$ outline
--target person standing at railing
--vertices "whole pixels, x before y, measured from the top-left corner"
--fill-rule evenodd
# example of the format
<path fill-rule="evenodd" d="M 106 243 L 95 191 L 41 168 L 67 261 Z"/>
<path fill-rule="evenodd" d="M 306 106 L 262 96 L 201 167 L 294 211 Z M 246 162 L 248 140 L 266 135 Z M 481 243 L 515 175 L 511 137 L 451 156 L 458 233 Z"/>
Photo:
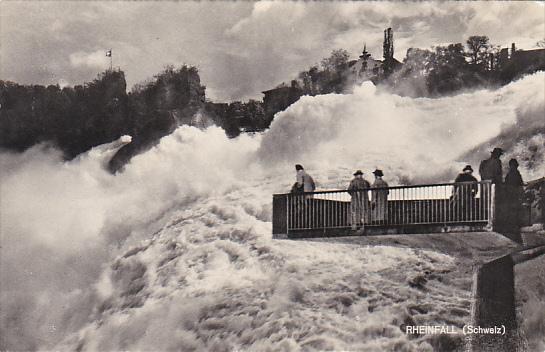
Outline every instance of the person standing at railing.
<path fill-rule="evenodd" d="M 524 183 L 521 175 L 518 170 L 519 162 L 515 159 L 511 159 L 509 162 L 509 170 L 506 175 L 504 184 L 505 188 L 504 190 L 505 200 L 506 215 L 508 219 L 506 222 L 508 227 L 509 227 L 515 231 L 520 227 L 522 214 L 522 204 L 524 191 L 523 187 Z"/>
<path fill-rule="evenodd" d="M 479 173 L 482 181 L 491 181 L 495 188 L 496 199 L 500 195 L 501 191 L 500 189 L 503 183 L 502 168 L 502 163 L 500 158 L 504 153 L 503 148 L 496 147 L 492 150 L 490 158 L 482 161 L 479 166 Z M 485 187 L 485 185 L 481 185 L 481 198 L 483 215 L 487 217 L 490 216 L 490 209 L 495 206 L 492 204 L 492 188 Z M 500 209 L 496 209 L 497 212 Z"/>
<path fill-rule="evenodd" d="M 517 160 L 513 158 L 509 162 L 509 170 L 505 178 L 505 185 L 513 186 L 518 188 L 522 193 L 522 188 L 524 184 L 522 177 L 519 171 L 518 170 L 519 164 Z"/>
<path fill-rule="evenodd" d="M 304 169 L 302 165 L 298 164 L 295 165 L 296 173 L 296 179 L 297 187 L 304 192 L 314 192 L 315 188 L 315 183 L 313 179 Z"/>
<path fill-rule="evenodd" d="M 500 158 L 504 153 L 503 149 L 496 147 L 491 153 L 491 157 L 482 161 L 479 167 L 479 173 L 482 181 L 491 180 L 495 184 L 502 184 L 503 179 L 502 172 L 502 163 Z"/>
<path fill-rule="evenodd" d="M 301 226 L 307 227 L 311 225 L 309 220 L 313 217 L 311 215 L 313 208 L 308 206 L 312 201 L 313 195 L 312 193 L 315 189 L 315 183 L 313 179 L 304 169 L 302 165 L 296 163 L 295 167 L 296 171 L 296 182 L 292 188 L 292 192 L 298 194 L 295 196 L 296 218 L 297 223 Z"/>
<path fill-rule="evenodd" d="M 475 217 L 477 210 L 475 200 L 478 189 L 478 180 L 472 175 L 473 171 L 471 165 L 466 165 L 454 181 L 456 183 L 463 183 L 453 185 L 452 203 L 454 204 L 455 212 L 455 216 L 457 220 L 472 220 L 471 217 Z"/>
<path fill-rule="evenodd" d="M 388 185 L 387 182 L 382 179 L 384 175 L 382 170 L 376 169 L 373 173 L 375 176 L 375 181 L 371 187 L 378 190 L 371 190 L 372 202 L 372 222 L 381 223 L 385 223 L 387 216 L 387 206 L 389 190 L 387 189 Z"/>
<path fill-rule="evenodd" d="M 350 212 L 351 210 L 351 225 L 353 230 L 357 229 L 358 225 L 363 225 L 368 222 L 369 197 L 368 196 L 367 191 L 370 187 L 370 183 L 363 178 L 363 173 L 361 170 L 357 170 L 354 174 L 354 179 L 352 179 L 348 187 L 348 191 L 351 197 Z"/>

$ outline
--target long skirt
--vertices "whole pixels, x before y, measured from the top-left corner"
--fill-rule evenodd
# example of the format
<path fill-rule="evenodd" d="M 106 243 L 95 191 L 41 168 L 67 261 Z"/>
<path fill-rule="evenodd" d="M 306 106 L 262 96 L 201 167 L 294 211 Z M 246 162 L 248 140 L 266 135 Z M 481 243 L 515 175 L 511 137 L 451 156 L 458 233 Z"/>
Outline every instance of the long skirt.
<path fill-rule="evenodd" d="M 351 216 L 351 225 L 358 225 L 365 224 L 369 222 L 369 202 L 366 198 L 359 194 L 353 194 L 352 197 L 350 206 Z"/>
<path fill-rule="evenodd" d="M 373 215 L 372 220 L 378 222 L 385 222 L 387 218 L 387 198 L 385 197 L 377 197 L 377 198 L 373 203 Z"/>

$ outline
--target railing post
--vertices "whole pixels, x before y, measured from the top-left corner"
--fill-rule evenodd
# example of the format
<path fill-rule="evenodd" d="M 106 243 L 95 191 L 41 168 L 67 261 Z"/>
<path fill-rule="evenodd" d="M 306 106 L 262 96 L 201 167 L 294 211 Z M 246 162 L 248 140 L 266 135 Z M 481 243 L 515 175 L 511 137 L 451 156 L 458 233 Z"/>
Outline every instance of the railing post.
<path fill-rule="evenodd" d="M 289 195 L 281 194 L 283 195 L 273 195 L 273 209 L 272 226 L 273 238 L 287 238 L 288 232 L 288 225 L 289 221 L 288 216 L 289 213 L 288 200 Z"/>
<path fill-rule="evenodd" d="M 485 204 L 488 210 L 487 212 L 488 218 L 488 223 L 486 229 L 491 232 L 494 228 L 496 223 L 496 214 L 495 210 L 496 198 L 496 192 L 495 185 L 492 183 L 487 183 L 486 186 L 488 193 L 488 197 L 486 197 L 487 201 L 488 204 Z"/>

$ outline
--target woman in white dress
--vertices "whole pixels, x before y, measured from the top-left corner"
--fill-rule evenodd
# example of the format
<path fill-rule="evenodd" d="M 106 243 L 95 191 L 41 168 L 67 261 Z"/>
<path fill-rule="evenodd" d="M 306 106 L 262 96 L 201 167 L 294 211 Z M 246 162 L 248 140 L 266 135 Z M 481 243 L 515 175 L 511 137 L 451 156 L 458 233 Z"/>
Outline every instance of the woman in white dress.
<path fill-rule="evenodd" d="M 388 184 L 381 178 L 384 176 L 382 170 L 376 169 L 373 173 L 375 176 L 375 180 L 371 188 L 381 188 L 371 191 L 372 201 L 372 221 L 376 223 L 385 223 L 387 219 L 387 206 L 389 190 L 384 188 L 388 188 Z"/>

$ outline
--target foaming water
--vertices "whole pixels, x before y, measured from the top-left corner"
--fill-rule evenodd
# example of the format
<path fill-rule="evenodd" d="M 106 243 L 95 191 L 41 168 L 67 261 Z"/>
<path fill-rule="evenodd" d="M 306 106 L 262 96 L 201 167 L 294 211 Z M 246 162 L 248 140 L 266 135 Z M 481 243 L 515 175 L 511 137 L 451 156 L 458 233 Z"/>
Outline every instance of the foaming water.
<path fill-rule="evenodd" d="M 453 165 L 458 156 L 495 137 L 510 125 L 525 130 L 537 125 L 543 130 L 545 75 L 538 73 L 496 90 L 485 90 L 438 99 L 420 98 L 414 99 L 377 91 L 370 82 L 365 83 L 350 95 L 329 95 L 313 97 L 304 97 L 285 111 L 278 114 L 268 133 L 264 135 L 262 144 L 258 153 L 261 159 L 267 162 L 300 162 L 318 169 L 350 166 L 354 169 L 370 170 L 380 166 L 392 180 L 435 181 L 452 179 L 464 162 L 475 161 L 468 157 Z M 481 153 L 478 157 L 485 157 L 487 153 Z M 451 174 L 447 176 L 444 170 L 449 170 Z"/>
<path fill-rule="evenodd" d="M 277 116 L 269 130 L 261 135 L 227 139 L 220 128 L 202 130 L 182 126 L 151 150 L 134 158 L 123 173 L 113 176 L 102 167 L 118 145 L 101 146 L 67 164 L 56 151 L 37 146 L 22 154 L 0 154 L 2 255 L 1 259 L 1 350 L 72 349 L 94 350 L 247 349 L 370 349 L 431 348 L 426 340 L 411 341 L 399 330 L 411 305 L 420 300 L 421 321 L 452 320 L 462 325 L 468 292 L 435 281 L 425 292 L 407 285 L 407 280 L 417 277 L 423 270 L 451 270 L 452 258 L 435 253 L 385 247 L 363 248 L 337 244 L 271 241 L 271 193 L 286 192 L 293 181 L 293 162 L 303 163 L 323 189 L 345 187 L 354 169 L 384 168 L 389 184 L 453 178 L 462 161 L 458 157 L 515 127 L 521 129 L 540 128 L 539 113 L 543 111 L 544 74 L 536 74 L 495 91 L 481 91 L 438 99 L 412 99 L 378 92 L 369 83 L 357 88 L 353 94 L 305 97 Z M 519 142 L 510 152 L 525 155 L 525 146 Z M 528 139 L 541 148 L 542 138 L 538 132 Z M 459 315 L 446 313 L 452 306 L 462 307 Z M 534 171 L 523 166 L 524 176 Z M 431 303 L 442 296 L 439 306 Z M 538 158 L 534 167 L 543 167 Z"/>

